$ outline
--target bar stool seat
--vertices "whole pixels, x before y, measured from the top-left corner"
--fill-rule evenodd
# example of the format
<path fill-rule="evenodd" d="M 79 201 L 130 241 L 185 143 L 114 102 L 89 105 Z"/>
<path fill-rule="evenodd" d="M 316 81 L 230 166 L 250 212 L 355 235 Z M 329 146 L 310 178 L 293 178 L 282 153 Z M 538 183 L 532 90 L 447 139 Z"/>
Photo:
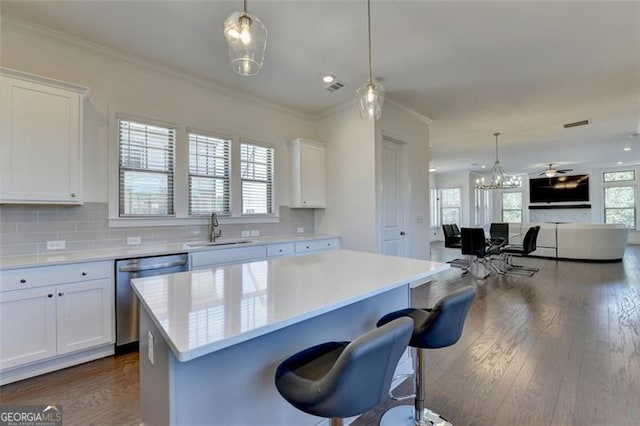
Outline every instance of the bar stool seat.
<path fill-rule="evenodd" d="M 409 318 L 399 318 L 369 332 L 350 342 L 329 342 L 314 346 L 289 357 L 278 366 L 275 376 L 275 384 L 278 391 L 288 402 L 301 411 L 317 416 L 332 419 L 331 425 L 341 425 L 341 419 L 361 414 L 371 409 L 385 399 L 390 388 L 395 368 L 411 337 L 414 322 Z"/>
<path fill-rule="evenodd" d="M 432 309 L 404 309 L 387 314 L 378 321 L 378 325 L 382 326 L 403 317 L 411 317 L 415 323 L 409 346 L 416 348 L 417 356 L 413 356 L 416 362 L 415 385 L 416 392 L 414 406 L 402 405 L 394 407 L 386 411 L 380 422 L 381 426 L 416 425 L 432 425 L 445 426 L 452 425 L 445 418 L 425 407 L 426 391 L 426 349 L 432 349 L 441 348 L 453 345 L 460 339 L 467 314 L 476 295 L 476 290 L 472 287 L 466 287 L 442 297 Z"/>

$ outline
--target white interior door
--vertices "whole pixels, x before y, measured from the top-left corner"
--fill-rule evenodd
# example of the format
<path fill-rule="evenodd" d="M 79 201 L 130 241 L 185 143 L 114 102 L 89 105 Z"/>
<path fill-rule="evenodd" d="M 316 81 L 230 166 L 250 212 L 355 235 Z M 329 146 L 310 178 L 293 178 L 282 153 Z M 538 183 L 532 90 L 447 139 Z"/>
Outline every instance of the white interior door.
<path fill-rule="evenodd" d="M 405 192 L 403 170 L 402 144 L 383 137 L 382 156 L 382 201 L 381 205 L 382 247 L 382 253 L 388 255 L 401 256 L 405 256 L 405 241 L 406 237 L 405 226 L 405 208 L 406 196 Z"/>

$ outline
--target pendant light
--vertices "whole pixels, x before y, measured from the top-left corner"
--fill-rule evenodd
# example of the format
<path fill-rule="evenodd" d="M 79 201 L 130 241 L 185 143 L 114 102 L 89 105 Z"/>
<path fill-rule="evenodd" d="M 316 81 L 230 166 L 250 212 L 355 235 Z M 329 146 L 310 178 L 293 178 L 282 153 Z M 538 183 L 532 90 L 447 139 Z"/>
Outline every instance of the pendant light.
<path fill-rule="evenodd" d="M 522 187 L 522 176 L 513 176 L 507 175 L 505 171 L 500 164 L 498 153 L 498 137 L 501 133 L 497 132 L 493 134 L 496 140 L 495 144 L 496 146 L 496 159 L 494 164 L 489 171 L 490 180 L 487 182 L 484 177 L 476 180 L 476 188 L 485 190 L 500 189 L 513 189 Z"/>
<path fill-rule="evenodd" d="M 232 69 L 239 74 L 247 76 L 256 75 L 262 68 L 267 39 L 267 30 L 263 23 L 254 15 L 247 11 L 247 0 L 244 0 L 244 10 L 241 12 L 235 12 L 226 19 L 223 29 L 225 38 L 227 42 L 229 58 Z"/>
<path fill-rule="evenodd" d="M 368 83 L 364 85 L 357 90 L 357 94 L 359 102 L 360 114 L 363 119 L 376 120 L 380 118 L 382 114 L 382 107 L 384 99 L 385 90 L 381 83 L 373 81 L 372 75 L 371 42 L 371 25 L 370 0 L 367 0 L 368 22 L 368 50 L 369 60 L 368 64 L 369 68 L 369 78 Z"/>

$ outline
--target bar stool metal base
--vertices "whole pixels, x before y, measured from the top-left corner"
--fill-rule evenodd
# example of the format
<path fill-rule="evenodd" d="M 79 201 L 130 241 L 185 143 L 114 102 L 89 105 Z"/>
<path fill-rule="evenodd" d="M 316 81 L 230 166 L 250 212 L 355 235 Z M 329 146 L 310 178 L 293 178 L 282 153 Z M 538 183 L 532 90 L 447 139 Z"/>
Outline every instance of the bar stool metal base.
<path fill-rule="evenodd" d="M 411 426 L 415 425 L 420 426 L 452 426 L 452 424 L 438 414 L 426 408 L 424 409 L 423 424 L 418 424 L 415 419 L 415 410 L 413 406 L 409 405 L 400 405 L 387 410 L 382 417 L 380 421 L 380 426 Z"/>

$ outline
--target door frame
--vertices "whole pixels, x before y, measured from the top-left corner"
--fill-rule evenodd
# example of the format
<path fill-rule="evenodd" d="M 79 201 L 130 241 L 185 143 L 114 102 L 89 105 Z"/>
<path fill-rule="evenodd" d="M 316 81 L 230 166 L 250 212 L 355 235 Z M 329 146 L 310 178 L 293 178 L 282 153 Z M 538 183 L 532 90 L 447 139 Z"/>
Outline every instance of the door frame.
<path fill-rule="evenodd" d="M 383 253 L 383 160 L 383 148 L 385 139 L 399 145 L 401 150 L 400 157 L 400 180 L 401 192 L 400 196 L 403 204 L 402 218 L 405 231 L 408 228 L 409 196 L 407 189 L 409 180 L 407 170 L 408 161 L 406 148 L 408 137 L 399 132 L 385 129 L 376 129 L 376 162 L 375 166 L 376 186 L 376 231 L 377 253 Z M 408 250 L 411 233 L 406 231 L 406 235 L 402 240 L 402 246 L 405 258 L 409 255 Z"/>

